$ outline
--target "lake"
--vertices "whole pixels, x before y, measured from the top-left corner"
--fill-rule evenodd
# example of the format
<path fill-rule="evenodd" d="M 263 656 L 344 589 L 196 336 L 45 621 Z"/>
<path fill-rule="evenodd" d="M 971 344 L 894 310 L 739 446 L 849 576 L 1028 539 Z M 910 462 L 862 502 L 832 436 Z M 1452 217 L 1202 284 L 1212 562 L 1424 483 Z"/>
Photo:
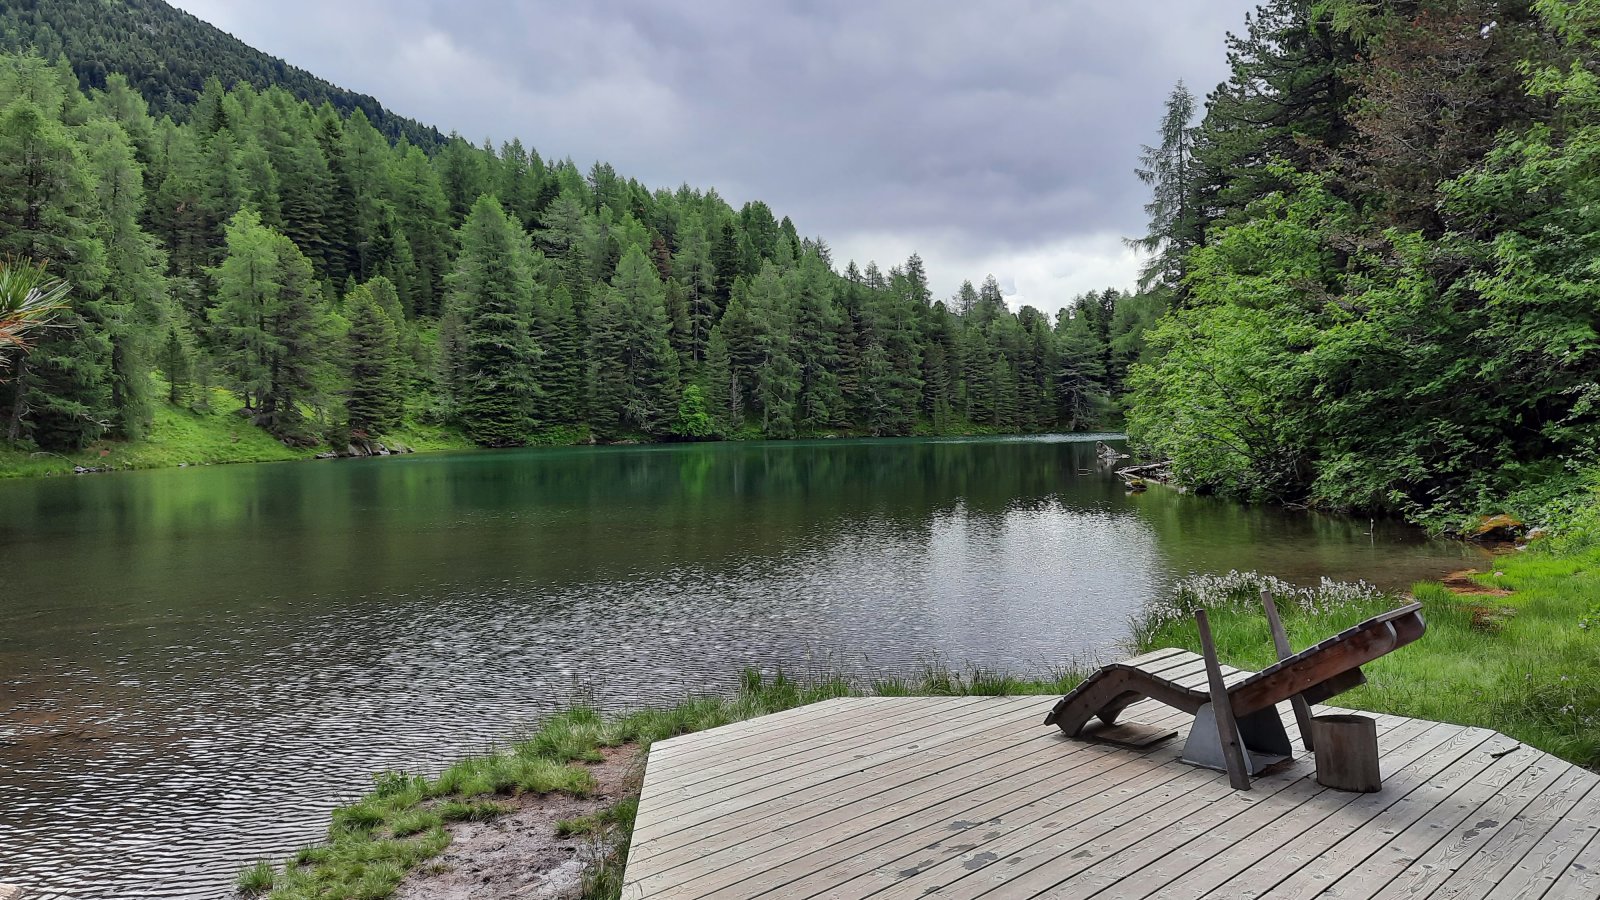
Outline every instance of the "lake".
<path fill-rule="evenodd" d="M 1477 551 L 1393 524 L 1246 507 L 1160 488 L 1133 495 L 1095 457 L 1093 435 L 1001 439 L 863 440 L 545 449 L 200 468 L 0 482 L 0 879 L 79 897 L 214 897 L 228 894 L 237 867 L 259 856 L 282 856 L 324 833 L 330 808 L 364 791 L 374 770 L 435 771 L 452 758 L 503 741 L 578 698 L 618 711 L 733 685 L 742 666 L 798 672 L 916 671 L 932 660 L 1034 675 L 1119 654 L 1128 617 L 1188 573 L 1256 569 L 1308 584 L 1325 575 L 1398 587 L 1475 563 Z"/>

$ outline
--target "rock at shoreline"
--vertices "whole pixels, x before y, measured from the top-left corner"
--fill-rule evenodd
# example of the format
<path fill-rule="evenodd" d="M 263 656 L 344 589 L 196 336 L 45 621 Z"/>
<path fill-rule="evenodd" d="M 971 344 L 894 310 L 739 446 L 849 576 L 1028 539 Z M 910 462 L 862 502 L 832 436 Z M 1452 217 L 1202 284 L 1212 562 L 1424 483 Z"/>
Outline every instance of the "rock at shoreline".
<path fill-rule="evenodd" d="M 1522 521 L 1508 514 L 1500 514 L 1489 516 L 1482 516 L 1467 536 L 1472 540 L 1491 543 L 1516 541 L 1524 532 L 1527 526 Z"/>

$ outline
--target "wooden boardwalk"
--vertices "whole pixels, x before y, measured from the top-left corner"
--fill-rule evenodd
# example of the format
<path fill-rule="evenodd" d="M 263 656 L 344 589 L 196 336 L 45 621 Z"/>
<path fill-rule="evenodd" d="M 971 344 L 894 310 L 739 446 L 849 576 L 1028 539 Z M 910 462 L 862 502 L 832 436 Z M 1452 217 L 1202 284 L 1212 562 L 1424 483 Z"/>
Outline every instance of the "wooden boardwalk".
<path fill-rule="evenodd" d="M 1251 792 L 1234 792 L 1223 773 L 1192 767 L 1178 760 L 1190 718 L 1147 701 L 1129 709 L 1122 719 L 1177 728 L 1179 737 L 1140 751 L 1068 738 L 1040 722 L 1056 698 L 842 698 L 658 743 L 651 752 L 625 879 L 624 898 L 917 898 L 1025 897 L 1187 900 L 1251 897 L 1438 900 L 1598 900 L 1600 889 L 1600 777 L 1489 730 L 1378 715 L 1385 787 L 1376 794 L 1339 793 L 1317 785 L 1308 753 L 1257 779 Z M 1292 716 L 1283 718 L 1298 742 Z"/>

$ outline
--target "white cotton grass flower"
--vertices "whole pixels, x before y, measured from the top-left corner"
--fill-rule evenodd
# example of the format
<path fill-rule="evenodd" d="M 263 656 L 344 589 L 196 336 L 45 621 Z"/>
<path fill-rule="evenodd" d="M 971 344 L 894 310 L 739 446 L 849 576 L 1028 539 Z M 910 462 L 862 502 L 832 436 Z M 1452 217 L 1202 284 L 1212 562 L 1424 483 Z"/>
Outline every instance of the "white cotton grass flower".
<path fill-rule="evenodd" d="M 1234 570 L 1223 575 L 1197 574 L 1182 579 L 1166 599 L 1151 602 L 1146 608 L 1143 628 L 1153 629 L 1175 621 L 1191 619 L 1195 609 L 1257 603 L 1261 589 L 1269 591 L 1280 609 L 1294 608 L 1309 613 L 1321 613 L 1346 605 L 1383 599 L 1387 594 L 1366 581 L 1345 582 L 1323 577 L 1316 587 L 1299 587 L 1272 575 Z"/>

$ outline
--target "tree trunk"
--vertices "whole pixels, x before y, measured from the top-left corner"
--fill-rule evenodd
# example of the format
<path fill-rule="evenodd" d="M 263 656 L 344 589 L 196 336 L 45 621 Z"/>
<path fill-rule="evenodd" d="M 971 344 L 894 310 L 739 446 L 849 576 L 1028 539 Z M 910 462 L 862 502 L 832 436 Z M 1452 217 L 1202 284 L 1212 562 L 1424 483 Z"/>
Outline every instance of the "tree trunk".
<path fill-rule="evenodd" d="M 21 423 L 26 411 L 25 398 L 28 372 L 26 357 L 18 360 L 16 377 L 14 381 L 14 394 L 13 405 L 7 430 L 7 442 L 14 444 L 19 441 L 21 433 Z"/>

